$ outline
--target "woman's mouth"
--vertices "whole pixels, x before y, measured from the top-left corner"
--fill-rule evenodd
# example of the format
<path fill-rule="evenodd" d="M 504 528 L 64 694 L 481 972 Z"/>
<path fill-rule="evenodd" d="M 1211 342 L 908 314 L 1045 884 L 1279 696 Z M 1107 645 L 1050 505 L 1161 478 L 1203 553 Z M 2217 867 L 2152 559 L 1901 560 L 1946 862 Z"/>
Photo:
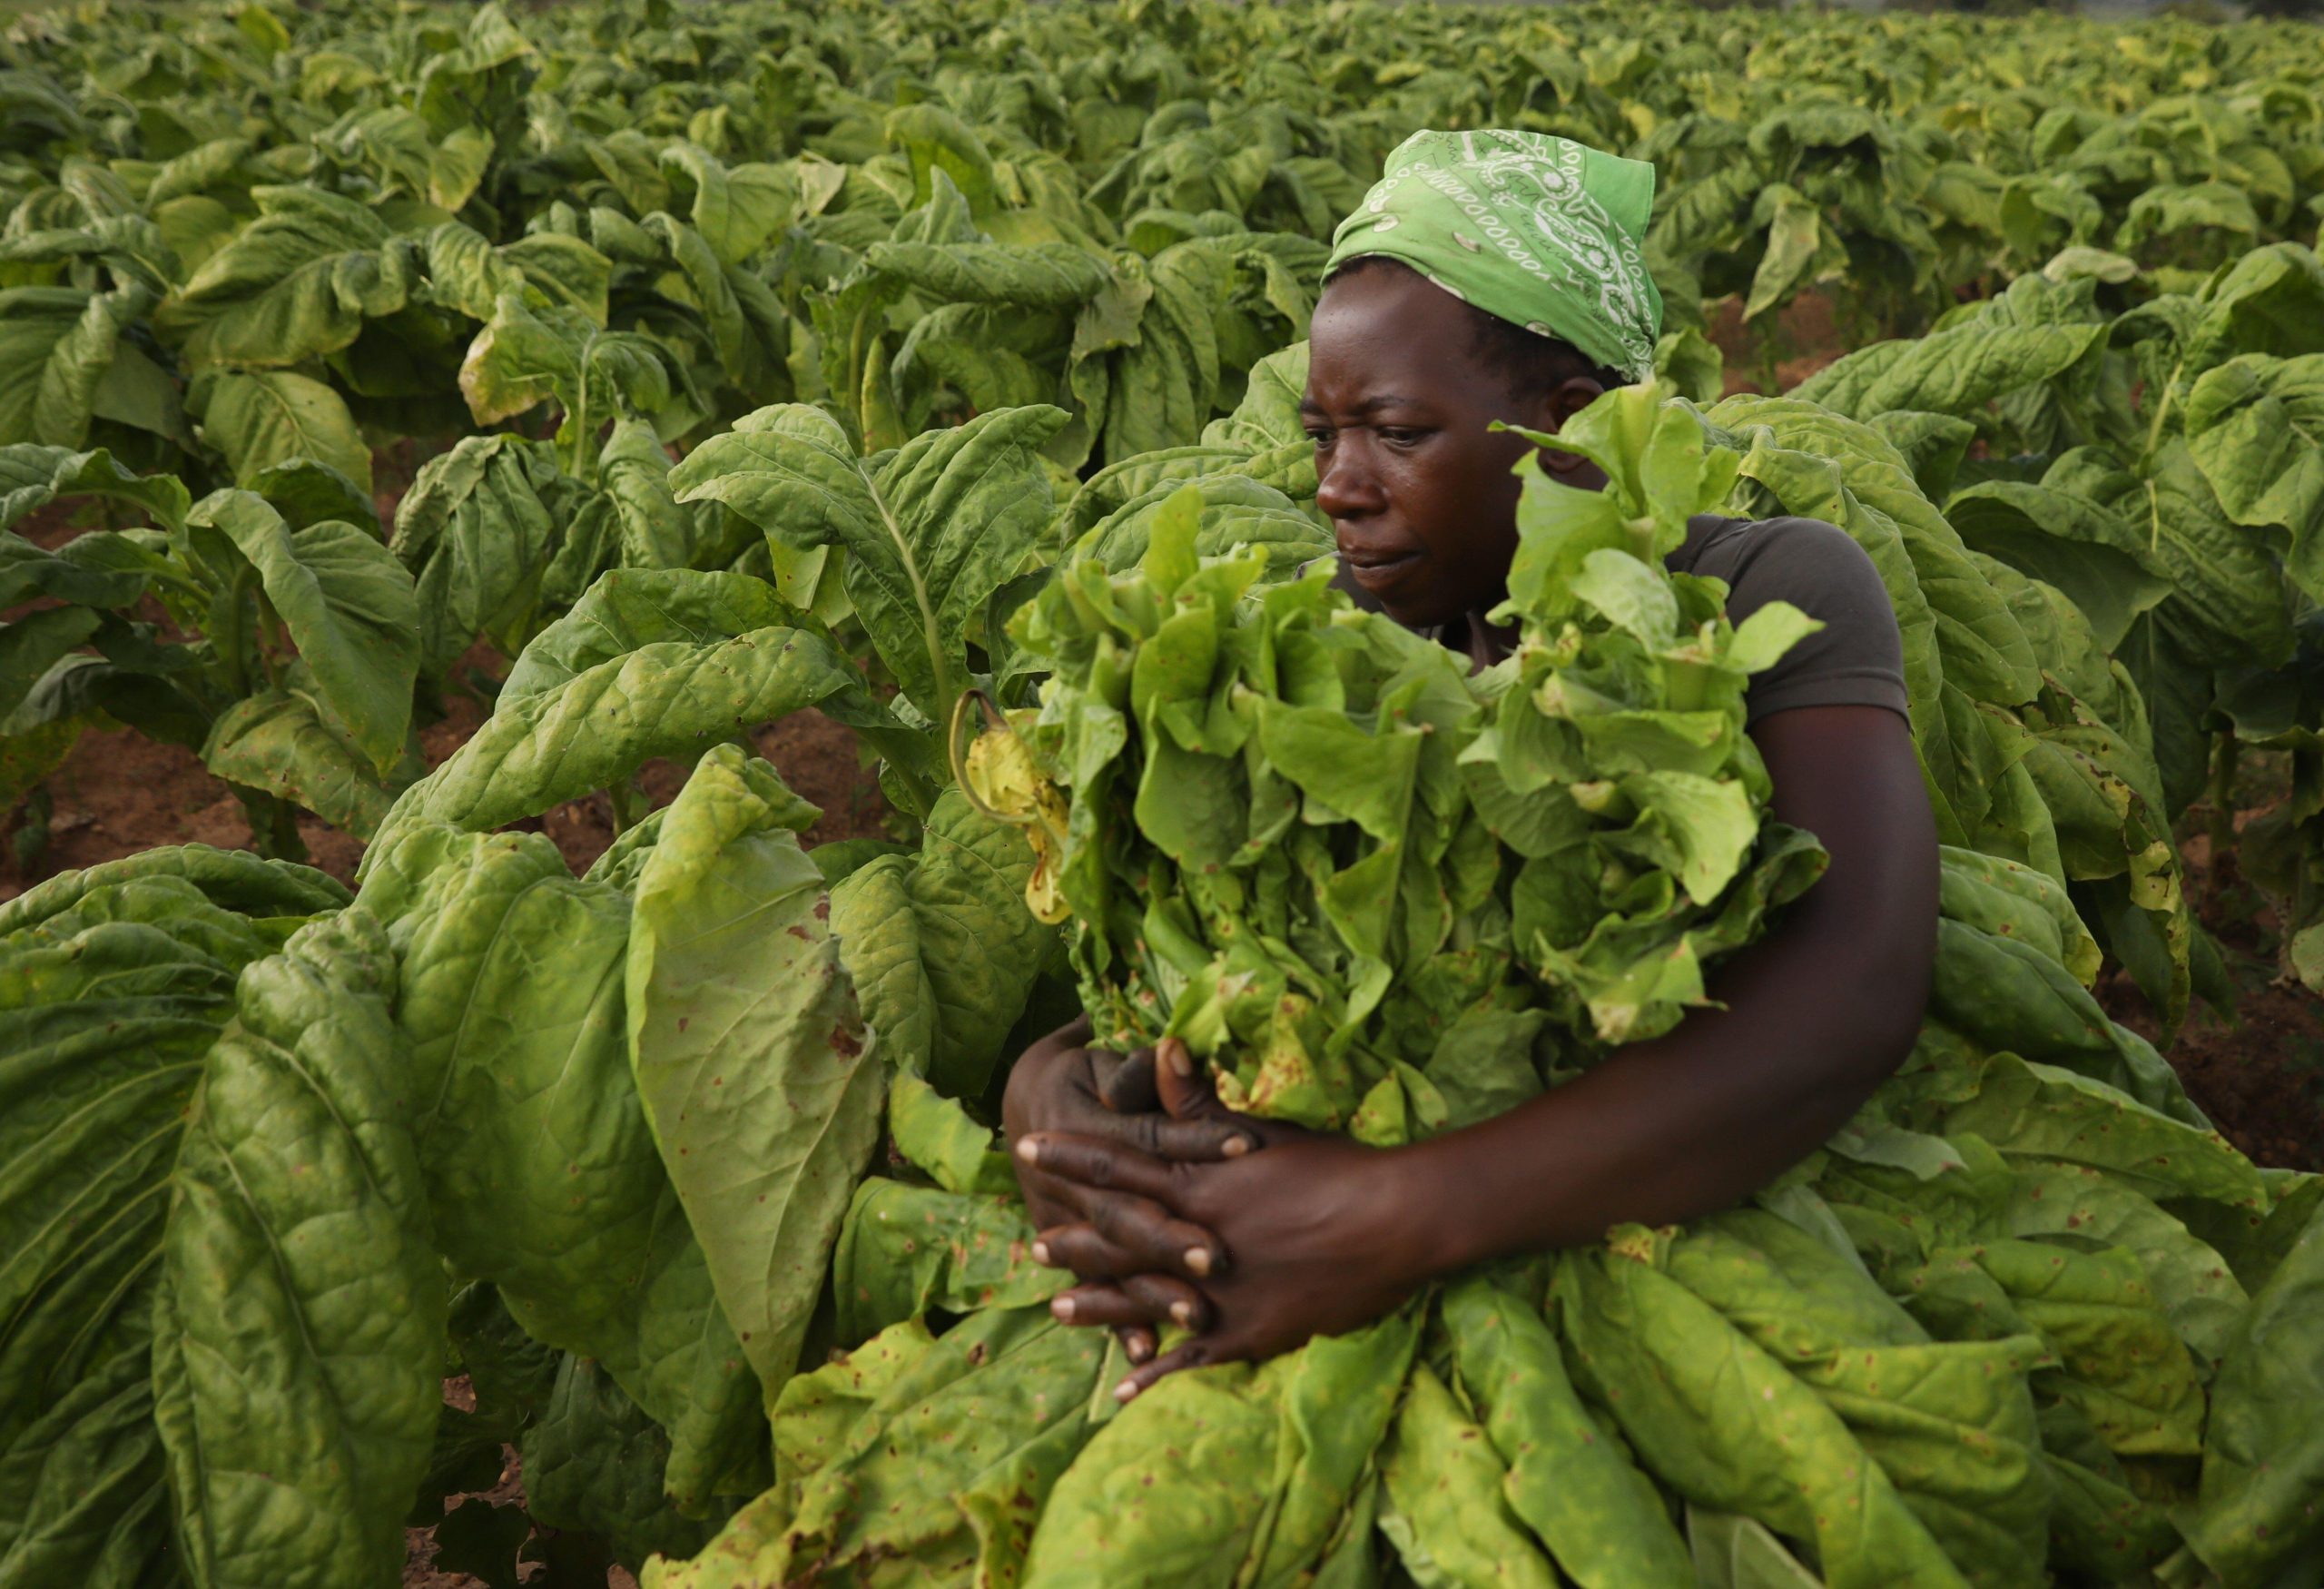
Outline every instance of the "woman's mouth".
<path fill-rule="evenodd" d="M 1378 594 L 1396 585 L 1420 564 L 1422 555 L 1415 550 L 1404 552 L 1341 552 L 1340 556 L 1354 581 L 1367 590 Z"/>

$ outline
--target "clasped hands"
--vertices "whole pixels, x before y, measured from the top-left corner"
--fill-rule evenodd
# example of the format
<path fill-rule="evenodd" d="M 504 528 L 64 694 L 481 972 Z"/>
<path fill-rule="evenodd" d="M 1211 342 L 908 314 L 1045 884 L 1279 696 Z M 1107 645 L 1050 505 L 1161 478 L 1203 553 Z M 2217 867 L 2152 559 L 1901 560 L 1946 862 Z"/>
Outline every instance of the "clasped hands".
<path fill-rule="evenodd" d="M 1180 1042 L 1124 1056 L 1091 1047 L 1086 1018 L 1038 1042 L 1014 1067 L 1004 1095 L 1003 1121 L 1037 1237 L 1035 1260 L 1073 1271 L 1078 1283 L 1051 1299 L 1054 1315 L 1069 1325 L 1114 1327 L 1135 1367 L 1114 1392 L 1124 1402 L 1177 1368 L 1275 1356 L 1317 1336 L 1344 1333 L 1392 1310 L 1432 1275 L 1420 1189 L 1409 1185 L 1403 1154 L 1227 1110 Z M 1194 1333 L 1191 1338 L 1157 1356 L 1157 1328 L 1171 1321 Z"/>

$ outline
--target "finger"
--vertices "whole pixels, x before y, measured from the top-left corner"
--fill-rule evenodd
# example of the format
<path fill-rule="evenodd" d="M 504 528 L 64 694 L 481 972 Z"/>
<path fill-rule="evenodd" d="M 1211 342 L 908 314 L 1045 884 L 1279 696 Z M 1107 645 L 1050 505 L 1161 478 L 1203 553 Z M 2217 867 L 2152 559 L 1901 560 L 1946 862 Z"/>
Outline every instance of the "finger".
<path fill-rule="evenodd" d="M 1018 1140 L 1016 1149 L 1019 1160 L 1049 1175 L 1094 1189 L 1118 1189 L 1148 1199 L 1167 1199 L 1177 1194 L 1169 1169 L 1163 1161 L 1126 1144 L 1098 1137 L 1051 1131 L 1029 1132 Z"/>
<path fill-rule="evenodd" d="M 1208 1301 L 1196 1288 L 1174 1277 L 1160 1275 L 1137 1275 L 1121 1281 L 1078 1285 L 1050 1298 L 1052 1315 L 1067 1324 L 1124 1327 L 1171 1323 L 1197 1331 L 1207 1327 L 1210 1318 Z"/>
<path fill-rule="evenodd" d="M 1078 1327 L 1117 1327 L 1148 1321 L 1142 1305 L 1133 1300 L 1118 1284 L 1108 1281 L 1081 1283 L 1050 1298 L 1049 1310 L 1059 1322 Z"/>
<path fill-rule="evenodd" d="M 1036 1229 L 1074 1222 L 1081 1219 L 1080 1189 L 1073 1183 L 1043 1175 L 1020 1160 L 1017 1163 L 1018 1179 L 1028 1219 Z"/>
<path fill-rule="evenodd" d="M 1083 1282 L 1117 1279 L 1150 1269 L 1152 1265 L 1106 1239 L 1090 1224 L 1072 1223 L 1043 1230 L 1030 1249 L 1035 1261 L 1046 1267 L 1068 1269 Z"/>
<path fill-rule="evenodd" d="M 1259 1144 L 1256 1134 L 1228 1119 L 1176 1120 L 1158 1110 L 1123 1118 L 1121 1132 L 1115 1138 L 1157 1160 L 1177 1163 L 1210 1163 L 1240 1157 Z"/>
<path fill-rule="evenodd" d="M 1154 1050 L 1147 1047 L 1126 1056 L 1092 1051 L 1089 1058 L 1098 1096 L 1107 1109 L 1118 1114 L 1130 1115 L 1155 1110 L 1161 1107 L 1156 1089 Z"/>
<path fill-rule="evenodd" d="M 1225 1248 L 1214 1233 L 1201 1226 L 1175 1217 L 1158 1203 L 1118 1193 L 1088 1193 L 1083 1203 L 1085 1219 L 1107 1241 L 1143 1260 L 1137 1270 L 1167 1272 L 1199 1280 L 1224 1272 Z"/>
<path fill-rule="evenodd" d="M 1181 1038 L 1166 1037 L 1157 1047 L 1157 1088 L 1160 1105 L 1175 1119 L 1187 1120 L 1201 1118 L 1214 1109 L 1220 1109 L 1208 1066 L 1198 1064 Z"/>
<path fill-rule="evenodd" d="M 1063 1323 L 1075 1326 L 1126 1327 L 1155 1324 L 1168 1317 L 1167 1308 L 1157 1311 L 1150 1299 L 1143 1300 L 1132 1295 L 1125 1283 L 1108 1282 L 1076 1286 L 1049 1298 L 1051 1315 Z"/>
<path fill-rule="evenodd" d="M 1129 1277 L 1167 1272 L 1190 1281 L 1220 1274 L 1226 1266 L 1216 1241 L 1197 1227 L 1173 1228 L 1173 1221 L 1130 1229 L 1125 1239 L 1092 1221 L 1068 1223 L 1042 1231 L 1032 1248 L 1035 1261 L 1047 1267 L 1068 1269 L 1083 1281 L 1124 1279 Z"/>
<path fill-rule="evenodd" d="M 1231 1359 L 1241 1354 L 1214 1335 L 1187 1341 L 1172 1350 L 1137 1367 L 1116 1386 L 1113 1393 L 1117 1401 L 1127 1405 L 1159 1379 L 1181 1369 L 1199 1367 Z"/>
<path fill-rule="evenodd" d="M 1159 1341 L 1152 1329 L 1143 1326 L 1131 1326 L 1116 1330 L 1117 1337 L 1122 1344 L 1126 1357 L 1133 1366 L 1144 1364 L 1155 1356 Z"/>
<path fill-rule="evenodd" d="M 1235 1157 L 1264 1144 L 1278 1128 L 1273 1123 L 1234 1111 L 1219 1100 L 1211 1069 L 1196 1061 L 1180 1040 L 1167 1037 L 1158 1047 L 1157 1070 L 1159 1103 L 1172 1121 L 1171 1129 L 1193 1137 L 1216 1140 L 1224 1145 L 1223 1157 Z"/>
<path fill-rule="evenodd" d="M 1175 1276 L 1159 1273 L 1133 1275 L 1119 1284 L 1130 1301 L 1146 1309 L 1145 1318 L 1158 1325 L 1166 1319 L 1184 1328 L 1199 1333 L 1209 1328 L 1214 1318 L 1209 1299 L 1198 1288 Z"/>

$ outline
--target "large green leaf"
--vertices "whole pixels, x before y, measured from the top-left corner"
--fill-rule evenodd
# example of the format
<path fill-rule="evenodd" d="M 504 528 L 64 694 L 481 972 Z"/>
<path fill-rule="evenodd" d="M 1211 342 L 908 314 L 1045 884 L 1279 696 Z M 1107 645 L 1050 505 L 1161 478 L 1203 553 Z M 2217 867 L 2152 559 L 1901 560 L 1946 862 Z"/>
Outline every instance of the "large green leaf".
<path fill-rule="evenodd" d="M 1069 1284 L 1069 1276 L 1030 1258 L 1034 1233 L 1010 1176 L 998 1191 L 977 1194 L 947 1190 L 873 1176 L 865 1179 L 851 1201 L 832 1258 L 831 1272 L 834 1339 L 842 1347 L 853 1347 L 891 1326 L 937 1311 L 954 1314 L 1042 1303 Z M 909 1097 L 917 1079 L 905 1076 L 892 1083 L 892 1096 Z"/>
<path fill-rule="evenodd" d="M 935 300 L 949 302 L 1004 303 L 1036 309 L 1075 309 L 1092 297 L 1107 283 L 1107 265 L 1078 248 L 1064 243 L 1043 243 L 1023 248 L 987 242 L 933 243 L 891 242 L 875 243 L 866 255 L 868 264 Z"/>
<path fill-rule="evenodd" d="M 623 1363 L 604 1322 L 615 1316 L 649 1239 L 653 1212 L 665 1179 L 627 1075 L 621 969 L 627 954 L 629 903 L 616 889 L 574 880 L 551 845 L 537 834 L 477 835 L 420 826 L 375 860 L 360 900 L 387 922 L 405 970 L 397 1021 L 409 1047 L 420 1147 L 436 1212 L 437 1241 L 458 1271 L 491 1279 L 525 1327 L 551 1345 Z"/>
<path fill-rule="evenodd" d="M 1546 1546 L 1565 1574 L 1586 1589 L 1691 1589 L 1688 1554 L 1649 1480 L 1623 1452 L 1605 1439 L 1568 1381 L 1555 1329 L 1534 1307 L 1483 1280 L 1472 1278 L 1446 1293 L 1443 1314 L 1461 1384 L 1509 1473 L 1503 1487 L 1511 1509 Z"/>
<path fill-rule="evenodd" d="M 281 368 L 348 347 L 367 321 L 401 309 L 410 285 L 411 262 L 373 210 L 315 187 L 262 186 L 251 191 L 260 211 L 258 218 L 208 260 L 155 315 L 162 334 L 182 342 L 194 363 Z"/>
<path fill-rule="evenodd" d="M 600 481 L 619 525 L 620 567 L 643 569 L 692 568 L 725 516 L 712 503 L 681 507 L 673 497 L 669 480 L 672 470 L 670 456 L 646 420 L 628 419 L 616 422 L 599 457 Z"/>
<path fill-rule="evenodd" d="M 675 199 L 686 204 L 690 220 L 724 265 L 738 265 L 756 252 L 795 218 L 800 198 L 798 179 L 787 166 L 758 163 L 728 167 L 699 144 L 679 142 L 663 149 L 660 161 L 665 176 L 673 182 Z"/>
<path fill-rule="evenodd" d="M 1066 422 L 1062 410 L 1038 406 L 982 414 L 962 426 L 917 436 L 892 455 L 859 459 L 838 423 L 812 408 L 784 406 L 759 410 L 696 449 L 670 477 L 679 501 L 722 501 L 776 539 L 794 546 L 837 545 L 847 551 L 846 588 L 875 646 L 913 706 L 932 721 L 948 722 L 952 702 L 969 680 L 965 635 L 995 589 L 1016 572 L 1049 522 L 1049 489 L 1035 450 Z"/>
<path fill-rule="evenodd" d="M 653 414 L 670 401 L 669 375 L 655 342 L 633 333 L 607 331 L 583 309 L 565 307 L 513 287 L 504 288 L 489 321 L 471 342 L 459 370 L 458 386 L 478 425 L 490 425 L 519 414 L 553 397 L 565 410 L 559 435 L 576 462 L 600 422 L 625 414 Z"/>
<path fill-rule="evenodd" d="M 403 1561 L 403 1516 L 428 1456 L 441 1397 L 446 1287 L 431 1247 L 404 1071 L 389 1012 L 396 970 L 383 929 L 354 909 L 305 929 L 243 976 L 231 1024 L 209 1055 L 173 1182 L 155 1321 L 156 1416 L 166 1448 L 187 1570 L 202 1585 L 343 1586 L 393 1583 Z"/>
<path fill-rule="evenodd" d="M 500 693 L 503 700 L 515 701 L 566 686 L 583 673 L 646 646 L 665 643 L 714 644 L 783 623 L 792 614 L 767 582 L 743 574 L 677 569 L 623 568 L 606 572 L 568 613 L 536 635 L 511 668 Z"/>
<path fill-rule="evenodd" d="M 1370 1324 L 1256 1365 L 1236 1364 L 1172 1377 L 1143 1394 L 1101 1430 L 1056 1484 L 1025 1565 L 1027 1585 L 1299 1583 L 1324 1554 L 1378 1463 L 1393 1467 L 1409 1446 L 1402 1426 L 1391 1446 L 1390 1427 L 1424 1392 L 1429 1371 L 1411 1368 L 1424 1319 L 1421 1308 L 1403 1308 Z M 1430 1454 L 1469 1457 L 1467 1447 L 1448 1443 Z M 1481 1499 L 1487 1511 L 1500 1509 L 1489 1490 Z M 1527 1582 L 1511 1560 L 1512 1582 Z"/>
<path fill-rule="evenodd" d="M 1381 1468 L 1389 1504 L 1379 1525 L 1403 1563 L 1419 1563 L 1422 1581 L 1450 1584 L 1506 1584 L 1513 1589 L 1555 1589 L 1558 1573 L 1515 1513 L 1507 1495 L 1511 1475 L 1501 1455 L 1428 1364 L 1415 1367 Z"/>
<path fill-rule="evenodd" d="M 143 508 L 158 525 L 173 529 L 182 528 L 192 497 L 172 474 L 138 475 L 103 449 L 77 453 L 59 447 L 13 445 L 0 448 L 0 528 L 5 528 L 58 497 L 94 496 L 125 501 Z M 45 593 L 95 605 L 119 605 L 59 590 Z M 19 587 L 0 582 L 0 596 Z"/>
<path fill-rule="evenodd" d="M 1945 500 L 1945 513 L 1966 544 L 2063 591 L 2083 613 L 2101 645 L 2110 651 L 2122 640 L 2134 618 L 2167 597 L 2173 587 L 2156 556 L 2121 515 L 2085 498 L 2034 483 L 1996 480 L 1968 487 Z"/>
<path fill-rule="evenodd" d="M 310 458 L 326 464 L 369 489 L 371 478 L 371 455 L 339 391 L 308 376 L 289 370 L 220 370 L 208 373 L 197 385 L 192 400 L 205 437 L 224 454 L 237 481 L 247 485 L 273 467 L 295 459 Z"/>
<path fill-rule="evenodd" d="M 1054 941 L 1054 931 L 1035 919 L 1025 903 L 1025 887 L 1035 867 L 1035 855 L 1022 831 L 978 815 L 958 790 L 947 790 L 929 814 L 918 856 L 883 856 L 855 871 L 832 893 L 830 923 L 844 962 L 889 1063 L 923 1074 L 946 1096 L 979 1098 L 998 1066 L 1015 1058 L 1001 1051 Z"/>
<path fill-rule="evenodd" d="M 403 754 L 419 655 L 419 611 L 409 574 L 376 538 L 353 525 L 331 520 L 293 531 L 271 504 L 248 491 L 224 490 L 202 499 L 188 519 L 206 559 L 222 541 L 253 570 L 267 601 L 285 627 L 314 683 L 320 704 L 342 725 L 350 743 L 382 773 Z M 225 581 L 231 580 L 231 559 L 223 558 Z"/>
<path fill-rule="evenodd" d="M 1577 1378 L 1594 1399 L 1612 1411 L 1630 1446 L 1660 1479 L 1695 1505 L 1752 1515 L 1782 1534 L 1815 1541 L 1826 1580 L 1837 1589 L 1907 1581 L 1953 1586 L 1965 1582 L 1883 1470 L 1827 1402 L 1720 1314 L 1653 1265 L 1625 1250 L 1627 1239 L 1611 1250 L 1575 1253 L 1560 1265 L 1553 1294 Z M 1631 1228 L 1636 1242 L 1652 1239 Z"/>
<path fill-rule="evenodd" d="M 704 1257 L 661 1164 L 629 1067 L 624 986 L 631 913 L 624 893 L 604 882 L 574 880 L 552 845 L 537 835 L 478 835 L 418 824 L 372 849 L 362 902 L 388 922 L 404 969 L 397 1021 L 410 1048 L 423 1154 L 442 1252 L 458 1270 L 492 1279 L 528 1333 L 560 1348 L 600 1361 L 670 1435 L 669 1490 L 691 1509 L 763 1482 L 765 1429 L 760 1391 L 713 1292 Z"/>
<path fill-rule="evenodd" d="M 783 1458 L 784 1483 L 746 1505 L 694 1562 L 648 1565 L 643 1589 L 734 1589 L 791 1580 L 811 1566 L 822 1573 L 877 1571 L 879 1581 L 905 1583 L 979 1573 L 989 1582 L 1019 1582 L 1033 1519 L 1055 1481 L 1114 1406 L 1102 1389 L 1110 1355 L 1100 1334 L 1059 1325 L 1043 1308 L 994 1309 L 975 1314 L 933 1342 L 919 1320 L 904 1322 L 842 1360 L 791 1381 L 776 1410 L 776 1445 Z M 1037 1566 L 1021 1580 L 1040 1583 Z"/>
<path fill-rule="evenodd" d="M 1980 1584 L 2038 1586 L 2050 1505 L 2049 1477 L 2043 1467 L 2028 1370 L 2044 1359 L 2044 1346 L 2029 1333 L 1974 1341 L 1934 1341 L 1869 1279 L 1853 1251 L 1836 1252 L 1817 1237 L 1770 1211 L 1744 1209 L 1713 1217 L 1670 1244 L 1668 1272 L 1825 1397 L 1958 1569 Z"/>
<path fill-rule="evenodd" d="M 2013 391 L 2067 378 L 2098 355 L 2107 342 L 2108 328 L 2087 306 L 2087 283 L 2079 296 L 2040 277 L 2027 277 L 1970 319 L 1918 339 L 1886 341 L 1849 353 L 1794 388 L 1789 395 L 1862 420 L 1890 410 L 1905 410 L 1975 418 L 1988 402 Z"/>
<path fill-rule="evenodd" d="M 328 720 L 311 698 L 291 691 L 271 690 L 244 699 L 219 716 L 203 748 L 203 765 L 217 777 L 287 800 L 349 833 L 366 839 L 376 832 L 397 791 L 410 775 L 389 780 Z"/>
<path fill-rule="evenodd" d="M 156 300 L 153 290 L 133 283 L 103 293 L 67 288 L 19 288 L 0 291 L 0 442 L 78 447 L 86 443 L 93 418 L 108 410 L 123 410 L 125 392 L 112 390 L 134 378 L 113 375 L 123 330 L 141 321 Z M 140 353 L 132 355 L 146 370 L 154 368 Z M 175 403 L 163 380 L 165 408 Z"/>
<path fill-rule="evenodd" d="M 543 1526 L 598 1535 L 608 1541 L 617 1560 L 634 1571 L 655 1552 L 682 1556 L 701 1549 L 714 1530 L 677 1513 L 665 1495 L 671 1450 L 669 1436 L 595 1361 L 569 1356 L 561 1360 L 548 1403 L 520 1441 L 527 1514 Z"/>
<path fill-rule="evenodd" d="M 1075 372 L 1075 391 L 1093 416 L 1101 416 L 1105 457 L 1109 464 L 1146 452 L 1194 442 L 1211 416 L 1221 374 L 1213 310 L 1226 297 L 1232 269 L 1228 257 L 1206 239 L 1174 245 L 1145 265 L 1145 283 L 1149 292 L 1128 345 L 1105 356 L 1101 386 L 1093 388 L 1087 378 L 1096 370 L 1086 360 Z"/>
<path fill-rule="evenodd" d="M 745 1353 L 771 1397 L 793 1373 L 842 1218 L 878 1134 L 883 1079 L 824 918 L 823 878 L 794 836 L 815 814 L 764 765 L 725 744 L 708 752 L 663 820 L 659 840 L 640 874 L 626 976 L 631 1061 L 649 1122 Z"/>
<path fill-rule="evenodd" d="M 236 903 L 292 907 L 298 880 L 250 855 L 166 848 L 88 872 L 64 873 L 0 907 L 0 1574 L 14 1582 L 130 1585 L 168 1544 L 164 1488 L 147 1359 L 153 1268 L 186 1110 L 207 1052 L 233 1011 L 235 981 L 244 965 L 275 951 L 281 936 L 241 916 Z M 194 878 L 227 897 L 215 903 Z"/>
<path fill-rule="evenodd" d="M 2318 1537 L 2319 1497 L 2324 1497 L 2324 1433 L 2312 1415 L 2324 1389 L 2324 1222 L 2313 1220 L 2235 1328 L 2214 1380 L 2199 1496 L 2177 1517 L 2193 1555 L 2230 1589 L 2251 1589 L 2272 1582 L 2271 1570 Z"/>
<path fill-rule="evenodd" d="M 791 628 L 767 627 L 702 643 L 659 641 L 627 649 L 536 693 L 507 699 L 454 755 L 405 793 L 382 824 L 382 836 L 412 821 L 437 821 L 478 832 L 507 824 L 625 779 L 654 756 L 697 755 L 704 746 L 807 706 L 819 706 L 847 722 L 872 725 L 893 723 L 863 687 L 860 673 L 828 641 Z"/>
<path fill-rule="evenodd" d="M 2324 506 L 2324 353 L 2285 359 L 2251 353 L 2208 370 L 2195 381 L 2186 399 L 2184 420 L 2189 449 L 2228 516 L 2246 527 L 2280 527 L 2285 535 L 2284 571 L 2312 599 L 2324 598 L 2324 543 L 2317 534 Z"/>
<path fill-rule="evenodd" d="M 541 580 L 561 540 L 555 459 L 547 445 L 506 434 L 467 438 L 424 465 L 398 508 L 390 548 L 414 577 L 419 603 L 423 671 L 440 677 L 479 635 L 492 635 L 507 644 L 522 644 Z"/>

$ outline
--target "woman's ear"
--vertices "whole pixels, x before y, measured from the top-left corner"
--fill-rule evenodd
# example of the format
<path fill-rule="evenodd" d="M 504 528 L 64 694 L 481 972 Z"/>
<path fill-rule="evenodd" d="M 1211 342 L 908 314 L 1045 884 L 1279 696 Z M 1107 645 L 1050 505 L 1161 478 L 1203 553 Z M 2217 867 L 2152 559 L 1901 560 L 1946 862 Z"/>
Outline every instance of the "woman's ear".
<path fill-rule="evenodd" d="M 1554 432 L 1563 429 L 1565 423 L 1604 393 L 1605 388 L 1594 379 L 1582 375 L 1564 380 L 1538 400 L 1536 429 Z M 1594 465 L 1580 455 L 1553 449 L 1541 449 L 1541 459 L 1543 469 L 1554 476 L 1573 477 L 1586 470 L 1594 472 Z"/>
<path fill-rule="evenodd" d="M 1566 422 L 1607 393 L 1605 389 L 1588 376 L 1571 376 L 1541 397 L 1537 429 L 1565 429 Z M 1567 486 L 1577 486 L 1584 490 L 1598 490 L 1607 483 L 1598 467 L 1579 453 L 1571 453 L 1545 445 L 1541 452 L 1541 467 Z"/>

